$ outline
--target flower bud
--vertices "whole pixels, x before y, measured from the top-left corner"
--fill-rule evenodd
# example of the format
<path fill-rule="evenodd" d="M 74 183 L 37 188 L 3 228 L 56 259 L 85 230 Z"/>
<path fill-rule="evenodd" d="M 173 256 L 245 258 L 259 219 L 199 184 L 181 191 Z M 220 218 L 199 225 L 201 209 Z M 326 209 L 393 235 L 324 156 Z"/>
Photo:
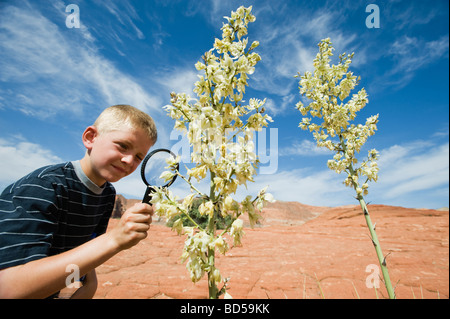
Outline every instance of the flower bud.
<path fill-rule="evenodd" d="M 254 49 L 259 46 L 259 41 L 254 41 L 251 45 L 250 50 Z"/>

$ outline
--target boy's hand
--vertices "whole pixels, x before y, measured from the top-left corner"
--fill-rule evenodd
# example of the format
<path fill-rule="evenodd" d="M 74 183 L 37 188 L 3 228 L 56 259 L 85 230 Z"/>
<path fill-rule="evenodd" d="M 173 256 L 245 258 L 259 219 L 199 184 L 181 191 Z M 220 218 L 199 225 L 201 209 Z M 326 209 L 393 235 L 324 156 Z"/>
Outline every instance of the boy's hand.
<path fill-rule="evenodd" d="M 116 227 L 110 231 L 110 235 L 116 243 L 120 250 L 127 249 L 135 245 L 140 241 L 147 237 L 147 232 L 149 229 L 152 221 L 153 209 L 149 204 L 143 203 L 137 203 L 125 211 Z"/>

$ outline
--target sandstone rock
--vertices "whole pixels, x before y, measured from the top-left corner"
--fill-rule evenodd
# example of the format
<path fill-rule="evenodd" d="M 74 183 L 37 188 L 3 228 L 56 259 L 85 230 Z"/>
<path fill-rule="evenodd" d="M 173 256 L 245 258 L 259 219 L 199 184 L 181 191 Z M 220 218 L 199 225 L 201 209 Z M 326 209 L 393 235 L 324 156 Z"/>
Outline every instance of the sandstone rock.
<path fill-rule="evenodd" d="M 264 218 L 262 224 L 254 229 L 246 228 L 242 247 L 235 247 L 224 256 L 218 255 L 217 266 L 224 277 L 231 277 L 228 292 L 235 298 L 286 298 L 290 299 L 345 298 L 386 298 L 387 294 L 382 282 L 380 289 L 368 288 L 366 282 L 369 276 L 375 277 L 378 262 L 360 206 L 351 206 L 331 208 L 308 206 L 293 202 L 278 202 L 267 207 L 262 213 Z M 376 227 L 383 252 L 386 256 L 392 283 L 396 286 L 397 297 L 402 299 L 419 298 L 449 298 L 449 211 L 421 210 L 379 205 L 370 205 L 369 210 Z M 195 284 L 191 282 L 187 271 L 179 259 L 184 242 L 184 237 L 179 237 L 161 223 L 152 225 L 148 238 L 131 248 L 118 254 L 97 269 L 99 286 L 95 298 L 208 298 L 207 277 Z M 109 227 L 114 227 L 118 220 L 111 219 Z"/>

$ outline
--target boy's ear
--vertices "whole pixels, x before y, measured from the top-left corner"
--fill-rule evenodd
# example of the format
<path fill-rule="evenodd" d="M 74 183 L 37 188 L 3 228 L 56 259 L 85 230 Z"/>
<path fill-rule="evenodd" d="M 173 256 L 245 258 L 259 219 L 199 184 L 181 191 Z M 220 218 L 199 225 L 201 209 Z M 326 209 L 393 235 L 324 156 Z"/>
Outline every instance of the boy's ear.
<path fill-rule="evenodd" d="M 91 150 L 94 142 L 96 138 L 98 135 L 98 131 L 96 127 L 94 126 L 90 126 L 86 128 L 82 135 L 82 139 L 83 143 L 87 150 Z"/>

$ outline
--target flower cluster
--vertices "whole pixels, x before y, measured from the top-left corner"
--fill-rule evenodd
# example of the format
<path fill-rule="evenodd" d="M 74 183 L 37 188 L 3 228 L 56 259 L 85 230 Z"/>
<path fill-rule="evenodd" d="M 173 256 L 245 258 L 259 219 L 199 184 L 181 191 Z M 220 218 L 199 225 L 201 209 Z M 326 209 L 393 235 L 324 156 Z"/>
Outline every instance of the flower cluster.
<path fill-rule="evenodd" d="M 378 157 L 378 153 L 375 149 L 369 150 L 367 159 L 362 162 L 359 167 L 355 168 L 358 163 L 357 155 L 369 136 L 373 135 L 377 129 L 378 115 L 369 117 L 364 125 L 349 124 L 356 118 L 356 113 L 362 109 L 368 102 L 368 96 L 364 88 L 349 98 L 351 92 L 361 79 L 348 70 L 353 58 L 353 53 L 348 55 L 344 53 L 339 56 L 340 63 L 336 65 L 330 65 L 333 49 L 331 41 L 328 37 L 319 43 L 319 52 L 314 60 L 314 73 L 307 72 L 303 75 L 298 74 L 300 94 L 313 101 L 306 106 L 300 101 L 295 107 L 305 116 L 309 113 L 311 117 L 303 117 L 298 127 L 311 131 L 319 147 L 325 147 L 336 153 L 332 160 L 327 161 L 328 167 L 338 173 L 346 171 L 348 175 L 344 182 L 346 186 L 354 187 L 358 195 L 368 194 L 368 181 L 377 181 L 378 175 L 378 167 L 376 161 Z M 321 123 L 312 123 L 312 116 L 322 119 Z M 362 184 L 360 180 L 362 176 L 366 177 Z"/>
<path fill-rule="evenodd" d="M 368 209 L 363 196 L 368 194 L 368 181 L 377 181 L 379 169 L 377 163 L 378 153 L 375 149 L 369 150 L 367 158 L 358 165 L 357 155 L 369 137 L 374 134 L 377 129 L 378 115 L 369 117 L 364 125 L 349 124 L 356 118 L 356 113 L 368 103 L 367 92 L 363 89 L 349 98 L 350 93 L 356 86 L 360 79 L 348 70 L 354 54 L 347 55 L 344 53 L 339 56 L 339 64 L 330 66 L 333 48 L 329 37 L 319 43 L 319 52 L 314 61 L 315 73 L 307 72 L 302 76 L 299 74 L 300 79 L 299 86 L 300 93 L 313 101 L 306 108 L 301 101 L 297 104 L 297 108 L 305 117 L 308 113 L 313 117 L 322 118 L 322 122 L 318 124 L 312 122 L 312 118 L 304 117 L 299 125 L 302 129 L 312 131 L 318 147 L 325 147 L 336 153 L 332 160 L 328 160 L 328 167 L 339 173 L 346 171 L 347 176 L 343 184 L 354 188 L 365 218 L 378 259 L 387 291 L 391 299 L 395 299 L 395 294 L 386 265 L 386 256 L 383 255 L 375 228 L 375 224 L 372 224 Z"/>
<path fill-rule="evenodd" d="M 183 262 L 187 261 L 187 266 L 193 282 L 200 280 L 204 274 L 208 273 L 210 292 L 210 297 L 218 298 L 218 289 L 211 297 L 211 291 L 223 279 L 214 263 L 215 250 L 224 254 L 230 249 L 224 237 L 228 233 L 235 245 L 239 245 L 243 236 L 241 214 L 248 213 L 251 224 L 255 224 L 259 217 L 259 212 L 268 201 L 273 201 L 273 197 L 263 189 L 252 201 L 250 195 L 240 204 L 231 197 L 239 186 L 253 181 L 259 161 L 255 153 L 253 138 L 254 132 L 262 130 L 272 119 L 265 111 L 264 106 L 265 100 L 251 99 L 245 105 L 243 99 L 249 76 L 254 72 L 256 64 L 262 59 L 254 50 L 260 45 L 256 40 L 248 48 L 247 28 L 249 23 L 255 21 L 251 6 L 247 8 L 241 6 L 227 18 L 222 28 L 222 39 L 215 39 L 213 48 L 203 55 L 202 60 L 195 64 L 196 69 L 202 72 L 195 84 L 196 99 L 184 93 L 171 93 L 171 105 L 165 106 L 168 115 L 175 120 L 175 128 L 185 133 L 193 149 L 191 160 L 195 166 L 187 169 L 186 178 L 176 170 L 174 164 L 169 163 L 169 170 L 162 174 L 161 178 L 169 178 L 176 174 L 189 183 L 194 193 L 180 202 L 167 190 L 159 189 L 152 200 L 157 214 L 171 218 L 177 214 L 183 216 L 172 225 L 178 233 L 187 235 L 182 257 Z M 195 227 L 183 227 L 183 220 L 190 218 L 188 213 L 194 196 L 204 200 L 199 207 L 199 213 L 209 218 L 208 229 L 203 229 L 192 220 Z M 219 214 L 232 216 L 229 226 L 220 234 L 216 234 L 215 219 Z M 208 177 L 212 181 L 209 195 L 201 193 L 191 182 L 192 177 L 199 181 Z M 225 293 L 222 288 L 219 293 Z"/>

